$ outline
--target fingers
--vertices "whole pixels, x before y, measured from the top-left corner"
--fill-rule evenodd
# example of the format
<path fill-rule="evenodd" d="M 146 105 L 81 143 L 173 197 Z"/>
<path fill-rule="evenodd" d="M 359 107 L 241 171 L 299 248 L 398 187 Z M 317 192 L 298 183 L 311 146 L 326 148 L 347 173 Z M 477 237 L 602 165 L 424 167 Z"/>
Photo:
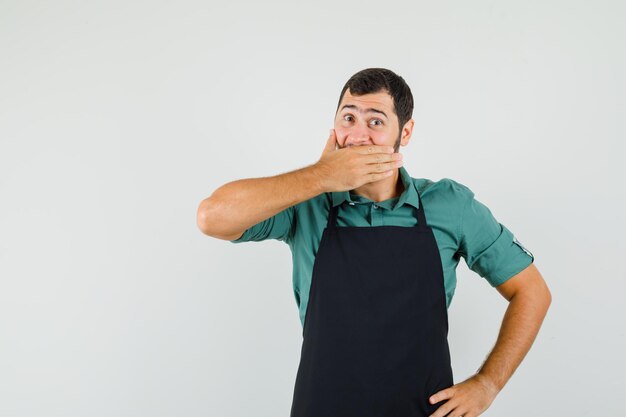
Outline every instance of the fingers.
<path fill-rule="evenodd" d="M 445 389 L 444 389 L 436 393 L 429 398 L 429 402 L 430 401 L 432 405 L 443 400 L 445 400 L 449 399 L 453 396 L 454 390 L 450 387 Z"/>
<path fill-rule="evenodd" d="M 375 182 L 390 176 L 393 174 L 393 170 L 389 170 L 384 172 L 378 173 L 372 173 L 368 174 L 368 183 Z"/>
<path fill-rule="evenodd" d="M 378 181 L 393 175 L 396 169 L 403 165 L 402 155 L 398 153 L 377 153 L 369 155 L 360 155 L 367 162 L 362 169 L 363 174 L 367 175 L 369 183 Z M 377 147 L 381 149 L 385 147 Z"/>
<path fill-rule="evenodd" d="M 337 135 L 334 129 L 330 129 L 328 138 L 321 157 L 318 163 L 322 166 L 327 167 L 328 176 L 336 179 L 336 189 L 356 188 L 365 183 L 375 182 L 393 175 L 398 167 L 402 166 L 402 154 L 394 152 L 394 146 L 370 144 L 340 147 L 337 139 Z"/>
<path fill-rule="evenodd" d="M 394 161 L 402 161 L 403 157 L 402 153 L 375 153 L 373 154 L 369 154 L 363 157 L 369 164 L 380 163 Z"/>
<path fill-rule="evenodd" d="M 375 154 L 362 156 L 366 162 L 366 166 L 364 167 L 368 173 L 381 173 L 398 168 L 403 166 L 402 154 L 398 153 L 377 153 Z"/>
<path fill-rule="evenodd" d="M 367 155 L 374 154 L 387 154 L 394 155 L 395 150 L 392 146 L 382 145 L 364 145 L 360 146 L 352 146 L 348 148 L 358 153 Z M 328 151 L 335 150 L 339 148 L 334 128 L 330 129 L 330 133 L 324 151 Z"/>
<path fill-rule="evenodd" d="M 378 162 L 367 165 L 367 172 L 372 173 L 381 173 L 389 171 L 390 173 L 394 169 L 402 166 L 403 162 L 400 160 L 394 160 L 389 162 L 384 163 Z"/>
<path fill-rule="evenodd" d="M 333 151 L 337 149 L 336 135 L 334 129 L 330 129 L 330 133 L 324 149 L 324 153 L 325 152 Z"/>
<path fill-rule="evenodd" d="M 354 151 L 363 154 L 376 154 L 381 153 L 386 154 L 390 154 L 394 153 L 394 148 L 390 146 L 380 145 L 364 145 L 362 146 L 355 146 L 351 147 Z"/>

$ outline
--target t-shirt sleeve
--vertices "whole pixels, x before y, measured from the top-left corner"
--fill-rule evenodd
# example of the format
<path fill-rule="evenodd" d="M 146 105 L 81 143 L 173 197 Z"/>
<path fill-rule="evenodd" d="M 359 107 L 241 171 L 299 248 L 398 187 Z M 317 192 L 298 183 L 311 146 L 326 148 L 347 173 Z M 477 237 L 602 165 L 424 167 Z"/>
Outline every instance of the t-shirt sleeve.
<path fill-rule="evenodd" d="M 458 252 L 465 260 L 469 268 L 484 278 L 494 287 L 503 283 L 524 269 L 534 261 L 534 255 L 521 244 L 510 230 L 502 224 L 498 222 L 488 207 L 475 198 L 474 194 L 469 188 L 462 186 L 465 191 L 465 201 L 462 209 L 459 230 L 459 245 Z"/>
<path fill-rule="evenodd" d="M 291 238 L 294 227 L 294 220 L 295 206 L 292 206 L 256 224 L 245 230 L 242 236 L 234 240 L 229 241 L 233 243 L 239 243 L 253 241 L 261 241 L 269 239 L 274 239 L 286 242 Z"/>

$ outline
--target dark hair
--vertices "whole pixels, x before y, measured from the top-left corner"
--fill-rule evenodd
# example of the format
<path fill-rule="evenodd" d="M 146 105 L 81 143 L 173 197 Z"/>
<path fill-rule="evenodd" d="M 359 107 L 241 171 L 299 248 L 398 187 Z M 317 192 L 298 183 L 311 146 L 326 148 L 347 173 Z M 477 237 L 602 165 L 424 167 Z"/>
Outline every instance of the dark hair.
<path fill-rule="evenodd" d="M 392 97 L 394 105 L 394 112 L 398 118 L 400 133 L 405 123 L 411 119 L 414 105 L 412 93 L 409 87 L 403 78 L 392 71 L 384 68 L 367 68 L 356 73 L 348 80 L 341 91 L 336 111 L 337 112 L 342 99 L 347 89 L 349 89 L 352 95 L 361 95 L 385 91 Z"/>

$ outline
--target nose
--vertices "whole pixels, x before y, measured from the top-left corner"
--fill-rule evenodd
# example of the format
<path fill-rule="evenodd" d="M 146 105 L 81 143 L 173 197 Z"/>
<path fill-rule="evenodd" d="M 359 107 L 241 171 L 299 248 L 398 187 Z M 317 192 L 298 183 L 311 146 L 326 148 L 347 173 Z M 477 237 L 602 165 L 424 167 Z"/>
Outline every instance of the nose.
<path fill-rule="evenodd" d="M 345 142 L 345 146 L 358 146 L 366 144 L 371 143 L 370 135 L 366 127 L 356 125 L 349 129 Z"/>

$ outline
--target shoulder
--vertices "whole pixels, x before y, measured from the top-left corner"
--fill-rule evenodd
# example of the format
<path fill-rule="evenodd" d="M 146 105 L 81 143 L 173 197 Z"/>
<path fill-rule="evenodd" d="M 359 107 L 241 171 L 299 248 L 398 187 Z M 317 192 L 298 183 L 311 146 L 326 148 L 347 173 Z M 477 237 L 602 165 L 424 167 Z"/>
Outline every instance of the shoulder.
<path fill-rule="evenodd" d="M 433 180 L 429 178 L 412 178 L 416 188 L 422 198 L 424 198 L 431 202 L 444 203 L 455 205 L 464 205 L 469 200 L 474 197 L 474 192 L 468 186 L 461 182 L 451 178 L 445 177 L 438 180 Z"/>

